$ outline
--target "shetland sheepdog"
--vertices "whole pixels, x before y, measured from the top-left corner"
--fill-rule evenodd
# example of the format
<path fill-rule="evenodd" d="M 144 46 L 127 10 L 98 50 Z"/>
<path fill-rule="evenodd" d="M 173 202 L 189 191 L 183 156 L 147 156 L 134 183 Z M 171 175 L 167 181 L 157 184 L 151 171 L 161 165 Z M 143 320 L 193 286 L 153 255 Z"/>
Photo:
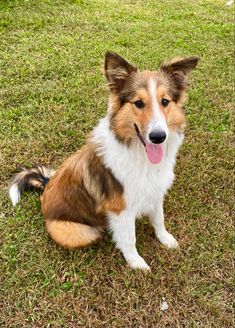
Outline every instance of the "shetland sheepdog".
<path fill-rule="evenodd" d="M 47 231 L 54 241 L 65 248 L 74 248 L 87 246 L 97 240 L 107 228 L 111 231 L 117 247 L 121 252 L 131 268 L 149 270 L 149 266 L 136 250 L 135 219 L 143 214 L 148 216 L 158 238 L 162 244 L 170 248 L 175 248 L 179 245 L 176 240 L 166 229 L 164 223 L 163 202 L 164 196 L 174 180 L 174 168 L 177 152 L 183 140 L 184 135 L 185 117 L 182 106 L 185 99 L 188 85 L 187 78 L 190 71 L 194 69 L 198 62 L 198 57 L 178 58 L 162 65 L 158 71 L 140 71 L 116 53 L 107 51 L 105 55 L 104 74 L 107 80 L 110 97 L 107 116 L 100 121 L 90 134 L 85 145 L 68 159 L 64 163 L 56 172 L 44 166 L 40 165 L 30 169 L 25 169 L 16 175 L 9 188 L 9 195 L 14 206 L 18 203 L 23 192 L 32 188 L 44 189 L 41 199 L 41 207 Z"/>

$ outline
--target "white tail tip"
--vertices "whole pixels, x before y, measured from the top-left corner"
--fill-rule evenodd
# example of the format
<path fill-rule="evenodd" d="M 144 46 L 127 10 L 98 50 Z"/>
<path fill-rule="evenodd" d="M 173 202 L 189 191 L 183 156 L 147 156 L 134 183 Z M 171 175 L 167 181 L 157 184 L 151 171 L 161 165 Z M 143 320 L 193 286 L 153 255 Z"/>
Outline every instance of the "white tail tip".
<path fill-rule="evenodd" d="M 9 196 L 12 202 L 13 206 L 16 206 L 19 201 L 20 201 L 20 195 L 18 187 L 16 184 L 14 184 L 10 187 L 9 192 Z"/>

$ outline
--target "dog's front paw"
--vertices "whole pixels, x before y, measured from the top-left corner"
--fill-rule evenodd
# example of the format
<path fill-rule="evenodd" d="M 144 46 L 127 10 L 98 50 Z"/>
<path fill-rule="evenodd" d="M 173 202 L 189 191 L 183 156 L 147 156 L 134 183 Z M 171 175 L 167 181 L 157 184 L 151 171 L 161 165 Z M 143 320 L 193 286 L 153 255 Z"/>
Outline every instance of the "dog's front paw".
<path fill-rule="evenodd" d="M 162 244 L 169 248 L 178 248 L 179 246 L 178 242 L 177 241 L 171 234 L 166 231 L 160 233 L 159 232 L 157 236 L 158 238 Z"/>
<path fill-rule="evenodd" d="M 129 266 L 133 269 L 138 269 L 150 271 L 150 268 L 141 256 L 137 257 L 136 257 L 128 260 L 128 262 Z"/>

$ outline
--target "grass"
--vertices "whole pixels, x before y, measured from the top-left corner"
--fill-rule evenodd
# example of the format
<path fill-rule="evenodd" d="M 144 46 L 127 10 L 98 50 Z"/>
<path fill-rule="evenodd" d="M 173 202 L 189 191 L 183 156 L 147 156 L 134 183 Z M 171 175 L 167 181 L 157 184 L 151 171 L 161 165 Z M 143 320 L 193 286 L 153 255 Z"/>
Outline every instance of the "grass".
<path fill-rule="evenodd" d="M 225 7 L 225 1 L 164 1 L 71 0 L 67 1 L 37 0 L 1 0 L 0 5 L 1 60 L 0 133 L 1 138 L 0 171 L 1 180 L 0 203 L 1 270 L 0 281 L 1 327 L 203 327 L 233 327 L 232 302 L 233 293 L 232 274 L 233 224 L 232 220 L 233 188 L 232 112 L 234 99 L 233 68 L 232 60 L 233 48 L 233 7 Z M 192 83 L 188 100 L 185 106 L 188 120 L 185 143 L 180 152 L 176 170 L 176 181 L 165 201 L 165 212 L 168 229 L 179 239 L 181 249 L 176 251 L 167 250 L 156 241 L 152 229 L 144 218 L 137 224 L 138 248 L 141 254 L 152 267 L 152 272 L 147 274 L 130 270 L 108 235 L 99 243 L 89 248 L 75 251 L 66 251 L 55 245 L 46 235 L 37 194 L 26 194 L 17 208 L 12 208 L 6 193 L 6 188 L 15 169 L 21 165 L 31 165 L 42 161 L 56 167 L 66 158 L 84 143 L 85 136 L 107 111 L 107 96 L 101 71 L 104 52 L 108 49 L 116 51 L 141 68 L 156 69 L 163 60 L 176 56 L 197 55 L 201 57 L 200 65 L 191 78 Z M 169 303 L 169 309 L 163 312 L 159 309 L 163 297 Z"/>

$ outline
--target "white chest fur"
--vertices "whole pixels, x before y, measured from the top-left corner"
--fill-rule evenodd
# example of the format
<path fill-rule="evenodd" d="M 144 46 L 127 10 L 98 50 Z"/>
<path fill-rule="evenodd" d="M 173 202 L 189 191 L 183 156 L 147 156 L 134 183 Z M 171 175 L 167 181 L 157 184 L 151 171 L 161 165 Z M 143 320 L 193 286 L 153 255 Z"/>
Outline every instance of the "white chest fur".
<path fill-rule="evenodd" d="M 148 159 L 143 146 L 138 139 L 136 144 L 128 147 L 118 142 L 109 127 L 108 117 L 105 117 L 94 130 L 94 137 L 93 141 L 99 145 L 99 151 L 103 156 L 105 165 L 111 169 L 113 174 L 121 183 L 124 187 L 125 196 L 127 208 L 135 212 L 137 216 L 145 213 L 149 213 L 153 208 L 154 204 L 163 197 L 167 190 L 171 185 L 174 179 L 174 175 L 173 170 L 175 162 L 177 151 L 183 140 L 183 135 L 176 132 L 171 132 L 164 146 L 164 156 L 162 160 L 159 164 L 151 164 Z"/>

